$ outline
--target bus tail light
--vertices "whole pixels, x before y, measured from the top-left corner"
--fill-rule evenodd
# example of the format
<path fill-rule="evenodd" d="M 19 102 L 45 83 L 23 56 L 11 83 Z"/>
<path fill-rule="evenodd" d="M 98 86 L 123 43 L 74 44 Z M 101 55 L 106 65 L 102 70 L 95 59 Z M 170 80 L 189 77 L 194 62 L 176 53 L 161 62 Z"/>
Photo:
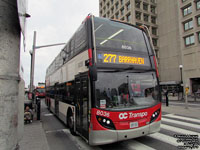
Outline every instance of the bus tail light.
<path fill-rule="evenodd" d="M 113 120 L 111 120 L 108 118 L 100 116 L 96 116 L 97 120 L 100 124 L 101 125 L 106 128 L 110 129 L 115 130 L 115 127 L 112 121 Z"/>
<path fill-rule="evenodd" d="M 152 115 L 151 118 L 150 123 L 154 122 L 158 117 L 160 113 L 160 109 L 156 110 Z"/>
<path fill-rule="evenodd" d="M 88 49 L 88 53 L 89 61 L 89 65 L 92 66 L 92 49 Z"/>

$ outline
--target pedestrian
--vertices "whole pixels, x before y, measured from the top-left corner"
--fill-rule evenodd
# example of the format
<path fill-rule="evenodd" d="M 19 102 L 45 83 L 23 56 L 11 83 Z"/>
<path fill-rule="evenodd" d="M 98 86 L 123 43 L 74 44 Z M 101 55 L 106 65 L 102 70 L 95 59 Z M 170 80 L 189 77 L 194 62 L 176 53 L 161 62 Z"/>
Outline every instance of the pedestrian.
<path fill-rule="evenodd" d="M 166 99 L 166 106 L 170 105 L 169 104 L 168 95 L 168 91 L 167 89 L 165 93 Z"/>

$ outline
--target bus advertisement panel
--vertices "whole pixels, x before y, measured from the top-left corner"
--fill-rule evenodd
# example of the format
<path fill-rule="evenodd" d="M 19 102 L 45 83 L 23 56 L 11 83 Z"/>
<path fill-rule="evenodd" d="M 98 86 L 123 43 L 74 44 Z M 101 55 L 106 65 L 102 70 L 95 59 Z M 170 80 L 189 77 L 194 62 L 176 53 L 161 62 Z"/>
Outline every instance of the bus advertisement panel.
<path fill-rule="evenodd" d="M 106 144 L 138 137 L 150 134 L 160 130 L 161 116 L 161 98 L 158 74 L 154 53 L 146 32 L 141 28 L 122 22 L 92 16 L 88 16 L 68 43 L 52 63 L 47 70 L 46 81 L 46 101 L 49 109 L 59 117 L 69 128 L 72 134 L 79 134 L 91 145 L 99 145 Z M 60 66 L 53 65 L 59 62 Z"/>

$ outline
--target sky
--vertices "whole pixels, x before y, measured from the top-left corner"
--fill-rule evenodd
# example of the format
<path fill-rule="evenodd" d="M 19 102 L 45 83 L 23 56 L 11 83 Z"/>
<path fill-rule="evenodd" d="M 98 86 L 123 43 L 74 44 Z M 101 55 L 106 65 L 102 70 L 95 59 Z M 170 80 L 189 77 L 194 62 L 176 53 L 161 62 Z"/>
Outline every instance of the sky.
<path fill-rule="evenodd" d="M 89 13 L 99 17 L 99 0 L 28 0 L 27 13 L 32 16 L 27 19 L 26 26 L 26 42 L 25 53 L 22 47 L 21 54 L 21 62 L 24 69 L 24 75 L 23 75 L 25 82 L 26 88 L 30 83 L 30 64 L 31 60 L 29 51 L 32 49 L 33 41 L 33 34 L 35 30 L 37 32 L 36 39 L 36 46 L 40 46 L 52 44 L 63 43 L 67 43 L 68 41 L 78 28 Z M 49 66 L 54 59 L 64 46 L 65 45 L 60 45 L 62 46 L 49 47 L 38 49 L 36 49 L 35 62 L 34 85 L 37 86 L 38 82 L 45 82 L 45 75 L 47 67 Z"/>

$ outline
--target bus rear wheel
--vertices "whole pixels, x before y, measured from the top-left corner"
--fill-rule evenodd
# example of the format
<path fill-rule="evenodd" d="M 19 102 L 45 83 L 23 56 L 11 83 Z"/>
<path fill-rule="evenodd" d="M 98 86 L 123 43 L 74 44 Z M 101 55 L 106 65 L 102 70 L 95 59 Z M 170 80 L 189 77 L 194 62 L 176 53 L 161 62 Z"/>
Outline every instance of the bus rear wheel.
<path fill-rule="evenodd" d="M 76 135 L 77 135 L 75 131 L 74 130 L 74 117 L 71 115 L 70 115 L 67 120 L 67 123 L 69 127 L 70 133 L 75 136 Z"/>

